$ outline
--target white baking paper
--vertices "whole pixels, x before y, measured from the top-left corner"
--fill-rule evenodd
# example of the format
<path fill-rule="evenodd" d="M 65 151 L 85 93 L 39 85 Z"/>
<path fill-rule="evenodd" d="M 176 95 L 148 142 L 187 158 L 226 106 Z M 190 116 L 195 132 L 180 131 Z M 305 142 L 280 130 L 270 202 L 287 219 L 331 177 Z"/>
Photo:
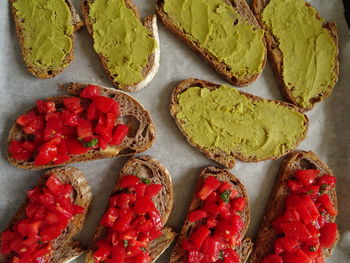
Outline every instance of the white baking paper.
<path fill-rule="evenodd" d="M 65 71 L 53 79 L 45 80 L 36 79 L 27 70 L 22 60 L 8 1 L 2 0 L 0 6 L 0 126 L 2 136 L 0 140 L 0 230 L 4 229 L 8 222 L 25 198 L 25 191 L 32 188 L 43 171 L 38 172 L 21 170 L 10 165 L 6 158 L 6 142 L 9 130 L 17 116 L 33 106 L 36 100 L 63 93 L 57 87 L 56 83 L 73 81 L 100 84 L 112 86 L 102 68 L 97 56 L 93 51 L 92 42 L 85 28 L 76 34 L 75 51 L 75 59 Z M 170 96 L 177 82 L 185 78 L 194 77 L 225 84 L 223 79 L 219 76 L 185 45 L 165 29 L 159 21 L 161 48 L 160 68 L 155 78 L 147 88 L 132 94 L 150 111 L 157 128 L 157 140 L 153 147 L 145 153 L 161 161 L 171 173 L 175 188 L 175 198 L 174 209 L 168 224 L 180 230 L 199 173 L 203 167 L 216 164 L 187 143 L 170 116 L 168 108 Z M 340 229 L 341 237 L 335 252 L 327 262 L 345 263 L 350 261 L 350 103 L 350 32 L 345 22 L 343 6 L 341 0 L 314 0 L 309 2 L 317 8 L 325 20 L 337 22 L 339 38 L 340 72 L 339 80 L 331 97 L 318 105 L 307 114 L 310 119 L 310 129 L 307 137 L 298 149 L 312 150 L 334 170 L 338 180 L 337 188 L 340 213 L 337 220 Z M 107 159 L 73 165 L 85 173 L 93 189 L 94 199 L 91 212 L 86 226 L 80 236 L 84 244 L 87 244 L 92 236 L 102 214 L 118 173 L 126 158 Z M 254 163 L 245 163 L 237 161 L 236 167 L 231 170 L 245 185 L 249 193 L 252 221 L 247 235 L 253 236 L 256 232 L 281 160 Z M 256 82 L 242 90 L 265 98 L 282 99 L 268 62 L 263 72 Z M 154 13 L 155 0 L 136 0 L 143 15 Z M 170 249 L 160 257 L 157 262 L 168 262 Z M 78 10 L 82 1 L 73 1 Z M 83 262 L 85 256 L 82 256 L 74 262 Z"/>

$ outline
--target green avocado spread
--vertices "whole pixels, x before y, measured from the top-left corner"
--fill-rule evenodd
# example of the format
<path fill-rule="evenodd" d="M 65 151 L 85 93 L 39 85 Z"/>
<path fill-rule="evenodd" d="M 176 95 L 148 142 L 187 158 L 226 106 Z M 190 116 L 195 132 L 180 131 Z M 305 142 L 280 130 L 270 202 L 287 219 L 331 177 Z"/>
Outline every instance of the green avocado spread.
<path fill-rule="evenodd" d="M 335 66 L 337 54 L 337 47 L 329 31 L 323 27 L 323 20 L 317 17 L 317 11 L 312 7 L 306 5 L 304 0 L 271 0 L 262 13 L 262 19 L 263 21 L 279 42 L 279 47 L 283 53 L 283 78 L 286 86 L 296 99 L 296 103 L 304 107 L 312 106 L 311 99 L 325 93 L 329 93 L 332 89 L 336 82 L 337 78 L 335 71 Z"/>
<path fill-rule="evenodd" d="M 90 17 L 93 29 L 94 48 L 97 53 L 103 56 L 106 60 L 107 68 L 114 80 L 122 85 L 130 85 L 139 82 L 144 78 L 142 73 L 148 62 L 148 58 L 153 52 L 157 45 L 155 39 L 150 35 L 150 31 L 146 28 L 136 16 L 132 9 L 127 7 L 124 0 L 95 0 L 90 5 L 89 17 Z"/>
<path fill-rule="evenodd" d="M 241 157 L 247 158 L 268 159 L 283 154 L 286 150 L 294 148 L 303 137 L 306 131 L 305 125 L 306 117 L 301 113 L 297 111 L 264 99 L 257 100 L 243 95 L 233 88 L 224 85 L 212 91 L 206 88 L 192 87 L 178 95 L 178 105 L 176 109 L 176 118 L 181 121 L 181 126 L 186 135 L 197 145 L 216 152 L 221 151 L 228 153 L 239 153 Z"/>
<path fill-rule="evenodd" d="M 174 24 L 186 33 L 189 38 L 222 62 L 229 66 L 231 72 L 234 76 L 242 78 L 248 75 L 257 74 L 261 72 L 265 55 L 264 34 L 263 30 L 259 29 L 254 29 L 253 26 L 244 21 L 240 14 L 229 4 L 222 0 L 165 0 L 164 9 Z"/>
<path fill-rule="evenodd" d="M 57 70 L 69 64 L 64 61 L 71 51 L 72 47 L 72 42 L 71 35 L 73 34 L 74 28 L 72 22 L 71 12 L 65 0 L 17 0 L 12 4 L 16 10 L 16 15 L 19 19 L 20 26 L 22 31 L 23 44 L 24 48 L 24 57 L 27 64 L 31 64 L 39 69 L 44 71 L 49 70 Z"/>

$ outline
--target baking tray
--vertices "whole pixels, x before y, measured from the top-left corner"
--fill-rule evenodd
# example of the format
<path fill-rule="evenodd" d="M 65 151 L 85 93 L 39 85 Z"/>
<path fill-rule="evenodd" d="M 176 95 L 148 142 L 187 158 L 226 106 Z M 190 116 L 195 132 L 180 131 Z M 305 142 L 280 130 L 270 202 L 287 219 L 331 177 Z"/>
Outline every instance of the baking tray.
<path fill-rule="evenodd" d="M 111 86 L 92 47 L 92 42 L 85 28 L 76 33 L 75 51 L 75 59 L 64 72 L 52 79 L 40 80 L 33 77 L 27 70 L 23 62 L 8 2 L 2 0 L 0 7 L 0 124 L 1 135 L 0 174 L 0 229 L 3 229 L 25 198 L 25 192 L 33 187 L 43 171 L 37 172 L 21 170 L 10 165 L 6 158 L 6 142 L 9 130 L 17 115 L 32 107 L 37 99 L 62 94 L 56 84 L 76 81 Z M 171 94 L 176 83 L 184 78 L 195 77 L 219 83 L 226 83 L 220 77 L 185 45 L 166 30 L 162 24 L 158 23 L 159 27 L 161 55 L 160 68 L 154 80 L 144 90 L 130 94 L 136 98 L 150 111 L 157 128 L 157 138 L 153 147 L 145 153 L 154 157 L 166 165 L 172 176 L 175 188 L 175 197 L 174 210 L 167 224 L 180 229 L 200 171 L 204 166 L 217 165 L 187 143 L 170 116 L 168 108 Z M 345 20 L 342 0 L 309 0 L 320 12 L 322 17 L 328 21 L 335 21 L 338 27 L 340 52 L 340 73 L 339 80 L 331 97 L 318 105 L 307 114 L 310 119 L 310 128 L 307 137 L 298 148 L 305 150 L 312 150 L 334 170 L 338 180 L 337 188 L 340 214 L 337 219 L 340 229 L 341 237 L 335 252 L 327 262 L 350 263 L 350 116 L 350 33 Z M 247 236 L 253 236 L 256 232 L 281 161 L 280 160 L 251 163 L 238 162 L 232 171 L 245 185 L 249 193 L 251 213 L 251 224 Z M 93 189 L 94 199 L 91 212 L 86 226 L 80 237 L 85 245 L 89 242 L 103 212 L 115 181 L 121 167 L 128 158 L 116 158 L 83 163 L 74 165 L 85 173 Z M 241 90 L 266 98 L 282 99 L 268 62 L 258 81 Z M 135 0 L 143 16 L 154 13 L 155 0 Z M 157 262 L 168 262 L 170 249 L 160 257 Z M 83 255 L 74 262 L 83 262 Z M 74 1 L 79 11 L 80 1 Z"/>

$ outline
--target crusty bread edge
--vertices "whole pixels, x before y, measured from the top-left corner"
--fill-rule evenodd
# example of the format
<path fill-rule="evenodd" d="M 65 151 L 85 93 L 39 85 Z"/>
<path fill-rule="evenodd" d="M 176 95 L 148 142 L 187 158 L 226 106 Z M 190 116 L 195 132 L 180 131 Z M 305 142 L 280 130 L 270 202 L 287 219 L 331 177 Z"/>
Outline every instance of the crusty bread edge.
<path fill-rule="evenodd" d="M 142 24 L 149 30 L 151 35 L 156 41 L 156 46 L 154 51 L 148 58 L 148 63 L 145 68 L 149 68 L 144 74 L 144 78 L 140 82 L 130 85 L 123 85 L 115 81 L 114 80 L 109 70 L 106 62 L 106 58 L 101 54 L 96 53 L 99 57 L 103 67 L 111 82 L 118 88 L 125 91 L 131 92 L 138 91 L 145 87 L 152 81 L 156 74 L 159 68 L 160 60 L 160 44 L 158 28 L 157 23 L 157 19 L 156 15 L 152 15 L 145 17 L 142 21 L 140 18 L 139 12 L 137 8 L 133 3 L 132 0 L 125 0 L 128 6 L 135 14 L 137 18 L 141 20 Z M 81 7 L 83 18 L 85 22 L 88 32 L 93 40 L 93 31 L 89 16 L 89 4 L 94 0 L 84 0 Z"/>
<path fill-rule="evenodd" d="M 167 211 L 162 215 L 162 220 L 164 227 L 162 231 L 163 235 L 154 241 L 149 245 L 154 249 L 150 250 L 150 255 L 152 259 L 152 262 L 155 262 L 158 257 L 167 249 L 174 240 L 177 234 L 173 229 L 165 225 L 171 213 L 173 206 L 174 197 L 174 193 L 172 181 L 171 176 L 166 167 L 158 161 L 153 158 L 149 156 L 139 156 L 137 157 L 132 157 L 126 162 L 122 168 L 115 185 L 113 191 L 114 192 L 118 190 L 119 186 L 120 179 L 125 175 L 128 168 L 133 165 L 138 166 L 138 162 L 142 162 L 142 164 L 148 164 L 156 166 L 166 178 L 166 180 L 169 184 L 168 187 L 170 191 L 169 196 L 167 207 Z M 96 231 L 90 244 L 90 248 L 87 253 L 85 261 L 87 263 L 94 263 L 93 256 L 93 249 L 97 241 L 104 235 L 106 228 L 98 224 Z"/>
<path fill-rule="evenodd" d="M 18 20 L 19 19 L 16 14 L 16 10 L 13 4 L 16 0 L 9 0 L 11 11 L 15 24 L 16 31 L 17 37 L 19 42 L 23 60 L 26 65 L 29 72 L 34 76 L 40 79 L 46 79 L 54 77 L 66 69 L 71 62 L 74 58 L 74 38 L 75 40 L 74 32 L 78 31 L 84 24 L 71 1 L 69 0 L 64 0 L 67 4 L 71 11 L 72 22 L 74 29 L 74 31 L 71 36 L 72 43 L 72 47 L 69 53 L 66 57 L 64 62 L 62 68 L 55 70 L 51 70 L 52 74 L 49 75 L 46 71 L 37 70 L 33 65 L 28 63 L 25 59 L 26 50 L 25 50 L 23 41 L 22 36 L 23 35 L 21 26 Z"/>
<path fill-rule="evenodd" d="M 322 161 L 321 161 L 317 155 L 310 151 L 309 152 L 303 151 L 294 151 L 285 157 L 285 158 L 281 164 L 278 174 L 274 184 L 262 219 L 259 228 L 259 230 L 254 240 L 255 246 L 250 258 L 250 263 L 260 263 L 270 250 L 267 243 L 269 241 L 274 241 L 276 237 L 275 234 L 270 226 L 271 222 L 279 215 L 283 212 L 285 199 L 289 191 L 286 182 L 293 176 L 295 168 L 292 167 L 300 160 L 305 159 L 310 160 L 317 165 L 323 174 L 330 174 L 334 175 L 333 171 Z M 337 208 L 337 199 L 335 190 L 330 192 L 333 205 Z M 330 256 L 335 245 L 332 248 L 323 250 L 323 256 L 326 258 Z M 335 222 L 335 217 L 331 217 L 331 222 Z M 265 235 L 269 232 L 269 236 Z M 337 241 L 339 238 L 339 233 L 338 235 Z"/>
<path fill-rule="evenodd" d="M 86 218 L 89 212 L 92 199 L 92 191 L 84 174 L 76 168 L 72 167 L 65 167 L 63 168 L 57 168 L 49 170 L 42 176 L 40 178 L 36 186 L 42 187 L 45 183 L 51 174 L 56 174 L 61 179 L 67 179 L 68 181 L 73 187 L 76 192 L 76 198 L 73 203 L 84 207 L 85 209 L 84 213 L 74 216 L 73 220 L 69 223 L 66 229 L 71 230 L 63 241 L 63 243 L 58 244 L 57 248 L 50 259 L 49 263 L 58 263 L 53 259 L 58 256 L 62 262 L 68 262 L 80 256 L 84 251 L 83 246 L 77 241 L 73 240 L 73 237 L 82 230 L 85 224 Z M 15 223 L 25 217 L 25 208 L 28 202 L 27 198 L 11 219 L 6 229 L 8 229 Z M 0 255 L 0 262 L 5 263 L 8 257 L 5 255 Z M 58 242 L 56 238 L 55 242 Z"/>
<path fill-rule="evenodd" d="M 248 229 L 250 222 L 249 200 L 247 192 L 244 186 L 240 181 L 240 180 L 227 170 L 218 168 L 213 166 L 210 166 L 203 169 L 200 174 L 191 200 L 188 208 L 187 215 L 191 212 L 195 210 L 199 209 L 202 202 L 197 198 L 196 194 L 202 185 L 204 180 L 207 176 L 213 176 L 218 177 L 219 181 L 223 179 L 221 177 L 225 178 L 229 178 L 229 182 L 235 182 L 235 188 L 240 188 L 239 194 L 246 198 L 247 204 L 242 214 L 245 214 L 246 219 L 245 223 L 245 227 L 241 233 L 241 237 L 242 245 L 236 249 L 239 251 L 240 250 L 243 255 L 240 255 L 241 259 L 240 263 L 244 263 L 248 258 L 253 248 L 253 244 L 250 238 L 244 237 Z M 190 223 L 186 217 L 184 224 L 180 233 L 177 241 L 171 253 L 170 259 L 169 263 L 177 263 L 184 262 L 185 253 L 182 249 L 182 244 L 183 240 L 187 238 L 191 227 L 197 225 L 197 223 Z M 246 249 L 245 253 L 242 252 Z"/>
<path fill-rule="evenodd" d="M 11 141 L 15 138 L 18 131 L 19 127 L 15 122 L 10 130 L 7 142 L 7 151 L 8 161 L 13 165 L 17 167 L 22 169 L 33 170 L 37 170 L 55 167 L 66 165 L 68 164 L 82 162 L 114 157 L 134 155 L 134 154 L 146 151 L 148 149 L 152 146 L 155 141 L 155 126 L 150 114 L 148 110 L 139 102 L 134 98 L 127 93 L 123 91 L 112 88 L 110 88 L 96 84 L 92 84 L 76 83 L 71 82 L 66 85 L 58 84 L 59 87 L 67 91 L 69 87 L 74 85 L 81 86 L 95 85 L 102 89 L 106 92 L 112 93 L 117 95 L 120 93 L 126 96 L 130 100 L 139 105 L 141 109 L 145 112 L 149 121 L 148 125 L 148 129 L 153 138 L 150 142 L 141 149 L 131 153 L 125 153 L 119 154 L 124 149 L 121 149 L 117 154 L 113 154 L 109 152 L 100 151 L 98 157 L 94 154 L 88 152 L 82 155 L 75 155 L 67 162 L 57 165 L 52 164 L 36 166 L 31 164 L 27 165 L 23 165 L 18 163 L 15 159 L 11 157 L 8 151 Z M 70 92 L 71 95 L 76 96 L 80 95 L 79 86 L 74 92 L 76 93 Z M 56 96 L 54 97 L 46 98 L 46 100 L 50 100 L 54 99 L 68 97 L 66 96 Z M 28 112 L 34 108 L 32 108 L 25 112 Z"/>
<path fill-rule="evenodd" d="M 283 78 L 283 58 L 282 51 L 279 49 L 277 40 L 264 24 L 261 19 L 261 14 L 263 10 L 267 4 L 267 0 L 252 0 L 251 6 L 252 10 L 260 24 L 263 29 L 264 27 L 265 33 L 266 44 L 268 51 L 268 57 L 273 71 L 276 79 L 277 84 L 284 98 L 288 101 L 298 106 L 304 111 L 312 110 L 316 103 L 320 102 L 330 96 L 333 90 L 335 85 L 333 87 L 329 87 L 328 91 L 320 96 L 315 97 L 314 102 L 308 107 L 303 107 L 296 102 L 295 98 L 289 90 L 285 84 Z M 335 72 L 336 78 L 335 84 L 337 83 L 339 74 L 339 47 L 338 36 L 335 22 L 330 23 L 325 23 L 324 28 L 328 29 L 337 47 L 334 72 Z M 306 6 L 312 6 L 306 2 Z M 277 56 L 281 57 L 279 62 Z"/>
<path fill-rule="evenodd" d="M 177 96 L 185 91 L 189 88 L 195 86 L 204 87 L 208 88 L 212 90 L 222 86 L 208 81 L 191 78 L 180 81 L 173 91 L 171 98 L 170 106 L 169 106 L 171 115 L 174 119 L 178 127 L 181 132 L 185 137 L 190 144 L 199 150 L 203 153 L 209 158 L 214 160 L 222 165 L 227 168 L 232 168 L 236 159 L 246 162 L 256 162 L 266 160 L 271 160 L 276 159 L 293 151 L 303 140 L 307 134 L 309 123 L 308 117 L 304 113 L 305 121 L 305 129 L 304 133 L 294 147 L 291 148 L 281 155 L 276 156 L 272 158 L 259 159 L 242 157 L 239 153 L 232 153 L 229 155 L 223 151 L 219 152 L 212 152 L 203 147 L 195 144 L 186 134 L 182 126 L 181 121 L 176 118 L 177 111 L 176 108 L 178 105 L 178 100 Z M 275 103 L 286 107 L 297 112 L 302 113 L 302 111 L 296 106 L 292 104 L 287 103 L 276 100 L 266 99 L 267 101 Z M 240 91 L 238 91 L 240 94 L 255 100 L 262 100 L 263 98 L 247 93 Z M 220 154 L 222 154 L 226 158 L 221 158 Z"/>
<path fill-rule="evenodd" d="M 245 79 L 234 76 L 232 74 L 226 67 L 228 67 L 223 62 L 219 62 L 214 56 L 205 50 L 199 47 L 198 45 L 188 38 L 184 32 L 172 23 L 168 16 L 164 11 L 163 7 L 164 3 L 164 0 L 158 0 L 156 6 L 156 10 L 158 17 L 169 31 L 176 35 L 180 39 L 195 52 L 204 60 L 219 74 L 223 77 L 230 83 L 238 87 L 243 87 L 248 85 L 255 81 L 259 76 L 265 67 L 267 55 L 266 46 L 266 42 L 265 38 L 263 39 L 265 47 L 265 52 L 261 68 L 261 70 L 258 74 L 250 75 Z M 247 12 L 251 12 L 248 4 L 243 0 L 224 0 L 224 2 L 232 4 L 236 11 L 242 15 L 235 7 L 238 4 L 244 7 Z M 244 20 L 256 28 L 261 28 L 258 22 L 252 13 L 252 18 L 255 21 L 251 21 L 246 19 Z"/>

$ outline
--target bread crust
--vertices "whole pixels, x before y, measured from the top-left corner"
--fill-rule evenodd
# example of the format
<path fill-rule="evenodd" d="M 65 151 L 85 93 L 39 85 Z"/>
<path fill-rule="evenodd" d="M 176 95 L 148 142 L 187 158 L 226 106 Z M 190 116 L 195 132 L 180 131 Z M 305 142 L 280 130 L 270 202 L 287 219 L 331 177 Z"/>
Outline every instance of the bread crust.
<path fill-rule="evenodd" d="M 273 252 L 274 248 L 274 243 L 278 236 L 272 225 L 273 220 L 278 216 L 282 214 L 285 208 L 285 199 L 291 193 L 286 182 L 291 179 L 297 169 L 319 169 L 321 175 L 328 174 L 335 175 L 330 168 L 325 163 L 321 161 L 317 155 L 310 151 L 309 152 L 303 151 L 294 151 L 287 156 L 283 161 L 280 167 L 280 169 L 267 204 L 266 210 L 261 222 L 258 233 L 255 239 L 255 246 L 250 259 L 250 263 L 260 263 L 264 257 Z M 337 208 L 337 198 L 335 189 L 331 189 L 329 193 L 332 202 L 335 208 Z M 330 249 L 323 249 L 323 255 L 326 259 L 331 255 L 332 251 L 336 244 Z M 336 217 L 326 214 L 326 218 L 327 222 L 335 222 Z M 339 234 L 337 239 L 338 241 Z"/>
<path fill-rule="evenodd" d="M 60 179 L 62 183 L 68 183 L 72 185 L 74 190 L 73 200 L 75 204 L 84 207 L 84 214 L 80 214 L 76 215 L 59 237 L 53 241 L 53 253 L 49 259 L 49 263 L 67 262 L 81 255 L 84 251 L 83 246 L 77 241 L 73 240 L 74 236 L 81 231 L 84 226 L 92 198 L 92 192 L 87 180 L 81 171 L 73 167 L 67 167 L 63 168 L 58 168 L 47 171 L 39 180 L 36 187 L 43 187 L 50 175 L 55 174 Z M 17 222 L 25 218 L 25 208 L 29 201 L 28 197 L 12 218 L 4 231 L 10 229 Z M 13 255 L 12 253 L 8 255 L 0 255 L 0 263 L 6 263 Z"/>
<path fill-rule="evenodd" d="M 119 184 L 120 180 L 123 176 L 131 174 L 139 177 L 140 178 L 146 178 L 151 180 L 151 183 L 160 184 L 164 185 L 161 191 L 157 196 L 152 198 L 152 200 L 156 206 L 161 216 L 164 227 L 162 231 L 163 235 L 151 243 L 149 249 L 151 258 L 153 262 L 166 250 L 176 237 L 176 233 L 170 227 L 166 227 L 165 225 L 173 208 L 174 194 L 173 186 L 170 174 L 164 165 L 149 156 L 142 156 L 138 157 L 131 157 L 124 165 L 117 180 L 113 190 L 112 195 L 120 189 Z M 93 256 L 93 252 L 96 248 L 96 243 L 106 235 L 107 228 L 99 224 L 98 226 L 92 240 L 85 262 L 88 263 L 94 263 Z"/>
<path fill-rule="evenodd" d="M 247 192 L 244 186 L 239 180 L 239 179 L 227 170 L 218 168 L 213 166 L 210 166 L 205 168 L 201 171 L 197 185 L 196 185 L 194 193 L 188 209 L 187 215 L 191 212 L 201 208 L 202 201 L 197 198 L 196 194 L 201 187 L 205 179 L 209 176 L 215 176 L 218 180 L 231 183 L 234 189 L 238 191 L 238 196 L 247 198 L 247 204 L 249 203 L 248 196 Z M 253 248 L 253 244 L 250 238 L 246 238 L 245 235 L 249 226 L 250 222 L 250 218 L 249 205 L 246 205 L 243 211 L 238 213 L 242 218 L 245 224 L 244 228 L 240 234 L 240 238 L 242 245 L 235 249 L 237 253 L 241 259 L 240 263 L 244 263 L 248 258 Z M 186 257 L 186 253 L 182 248 L 182 244 L 183 240 L 188 238 L 197 224 L 186 219 L 184 223 L 178 239 L 173 250 L 172 251 L 170 259 L 170 263 L 174 263 L 187 262 Z"/>
<path fill-rule="evenodd" d="M 317 103 L 329 97 L 333 89 L 334 88 L 329 86 L 327 90 L 319 96 L 312 98 L 312 104 L 308 107 L 303 107 L 297 103 L 296 99 L 288 88 L 283 79 L 283 54 L 279 47 L 279 43 L 272 33 L 268 28 L 263 22 L 261 18 L 261 15 L 264 9 L 269 2 L 269 0 L 252 0 L 251 6 L 254 14 L 257 18 L 261 26 L 265 31 L 265 35 L 266 43 L 268 51 L 268 57 L 278 86 L 284 98 L 288 101 L 298 106 L 305 111 L 311 110 L 315 105 Z M 337 47 L 337 51 L 335 61 L 335 66 L 334 71 L 337 77 L 336 82 L 337 82 L 339 74 L 339 51 L 338 36 L 335 22 L 324 23 L 324 28 L 328 29 L 330 33 L 333 40 Z M 305 2 L 306 6 L 311 6 L 309 3 Z M 317 15 L 319 19 L 319 14 L 317 14 Z"/>
<path fill-rule="evenodd" d="M 148 58 L 147 64 L 144 68 L 142 73 L 143 79 L 139 82 L 128 85 L 121 84 L 115 81 L 109 69 L 107 64 L 108 58 L 107 58 L 101 54 L 97 54 L 99 57 L 103 67 L 106 72 L 108 77 L 113 84 L 118 88 L 130 92 L 137 91 L 147 86 L 153 79 L 159 68 L 160 54 L 160 44 L 158 31 L 157 20 L 156 16 L 152 15 L 148 16 L 141 20 L 140 15 L 138 9 L 131 0 L 125 0 L 127 7 L 133 11 L 135 15 L 149 31 L 149 35 L 155 39 L 157 46 L 152 54 Z M 89 5 L 96 0 L 84 0 L 81 7 L 83 18 L 85 22 L 86 26 L 91 38 L 93 38 L 93 27 L 89 15 L 90 10 Z"/>
<path fill-rule="evenodd" d="M 15 22 L 16 32 L 20 45 L 22 56 L 25 63 L 29 72 L 34 76 L 41 79 L 46 79 L 54 77 L 66 69 L 70 63 L 74 58 L 73 50 L 74 48 L 74 33 L 80 29 L 84 24 L 71 1 L 69 0 L 64 0 L 71 11 L 72 19 L 72 23 L 74 27 L 74 31 L 70 36 L 70 40 L 71 38 L 73 44 L 71 50 L 62 63 L 62 67 L 59 69 L 53 69 L 49 68 L 45 71 L 40 70 L 33 65 L 28 62 L 25 58 L 25 54 L 29 52 L 28 48 L 24 44 L 24 33 L 20 23 L 20 19 L 16 13 L 16 8 L 12 5 L 18 0 L 9 0 L 11 8 L 11 12 Z"/>
<path fill-rule="evenodd" d="M 112 147 L 113 151 L 91 150 L 84 154 L 78 155 L 72 155 L 71 159 L 68 161 L 59 165 L 50 164 L 46 165 L 35 166 L 33 162 L 23 162 L 15 160 L 8 152 L 8 159 L 11 164 L 17 167 L 24 169 L 35 170 L 65 165 L 67 164 L 94 160 L 106 158 L 111 158 L 117 156 L 127 156 L 142 152 L 146 150 L 152 146 L 155 140 L 155 127 L 149 112 L 134 98 L 122 91 L 97 85 L 100 89 L 101 95 L 115 99 L 120 105 L 120 115 L 119 119 L 127 123 L 131 130 L 128 135 L 124 140 L 121 145 Z M 64 85 L 58 85 L 63 89 L 73 96 L 78 96 L 85 87 L 92 84 L 72 83 Z M 9 150 L 10 143 L 15 139 L 22 139 L 24 134 L 21 127 L 15 123 L 12 127 L 9 134 L 7 146 Z M 58 96 L 56 97 L 47 98 L 46 100 L 54 101 L 55 103 L 62 104 L 63 99 L 70 96 Z"/>
<path fill-rule="evenodd" d="M 252 157 L 253 158 L 248 158 L 243 156 L 238 152 L 236 152 L 229 154 L 223 151 L 210 151 L 206 148 L 200 146 L 196 144 L 187 136 L 185 131 L 182 126 L 182 122 L 176 116 L 177 112 L 178 100 L 178 95 L 182 93 L 191 87 L 196 86 L 203 88 L 207 88 L 210 90 L 218 89 L 221 85 L 206 81 L 192 78 L 183 80 L 176 86 L 171 96 L 170 109 L 171 116 L 173 117 L 179 129 L 186 138 L 188 142 L 199 150 L 203 153 L 209 158 L 214 160 L 222 165 L 227 168 L 233 168 L 235 164 L 235 159 L 237 159 L 246 162 L 256 162 L 266 160 Z M 307 117 L 308 116 L 304 115 L 306 119 L 305 126 L 305 132 L 299 139 L 295 146 L 290 149 L 285 151 L 284 155 L 290 152 L 301 143 L 301 142 L 306 136 L 308 129 L 309 122 Z M 287 103 L 276 100 L 266 100 L 283 106 L 296 111 L 301 112 L 301 110 L 297 106 Z M 257 100 L 262 100 L 262 98 L 251 94 L 239 91 L 240 94 L 252 99 Z M 279 155 L 269 159 L 277 159 L 283 155 Z"/>
<path fill-rule="evenodd" d="M 156 10 L 158 17 L 163 23 L 168 30 L 174 34 L 201 57 L 204 60 L 218 73 L 230 83 L 238 87 L 243 87 L 248 85 L 255 81 L 261 73 L 266 63 L 266 48 L 261 70 L 258 74 L 250 75 L 244 78 L 240 78 L 232 74 L 229 69 L 229 66 L 224 63 L 218 61 L 217 58 L 207 51 L 203 49 L 193 41 L 186 36 L 188 35 L 172 23 L 168 15 L 165 13 L 163 8 L 164 4 L 164 0 L 158 0 L 156 6 Z M 226 4 L 231 4 L 236 11 L 241 15 L 244 20 L 251 25 L 256 29 L 260 29 L 261 28 L 258 22 L 251 11 L 248 4 L 243 0 L 223 0 Z M 265 39 L 263 44 L 266 46 Z"/>

